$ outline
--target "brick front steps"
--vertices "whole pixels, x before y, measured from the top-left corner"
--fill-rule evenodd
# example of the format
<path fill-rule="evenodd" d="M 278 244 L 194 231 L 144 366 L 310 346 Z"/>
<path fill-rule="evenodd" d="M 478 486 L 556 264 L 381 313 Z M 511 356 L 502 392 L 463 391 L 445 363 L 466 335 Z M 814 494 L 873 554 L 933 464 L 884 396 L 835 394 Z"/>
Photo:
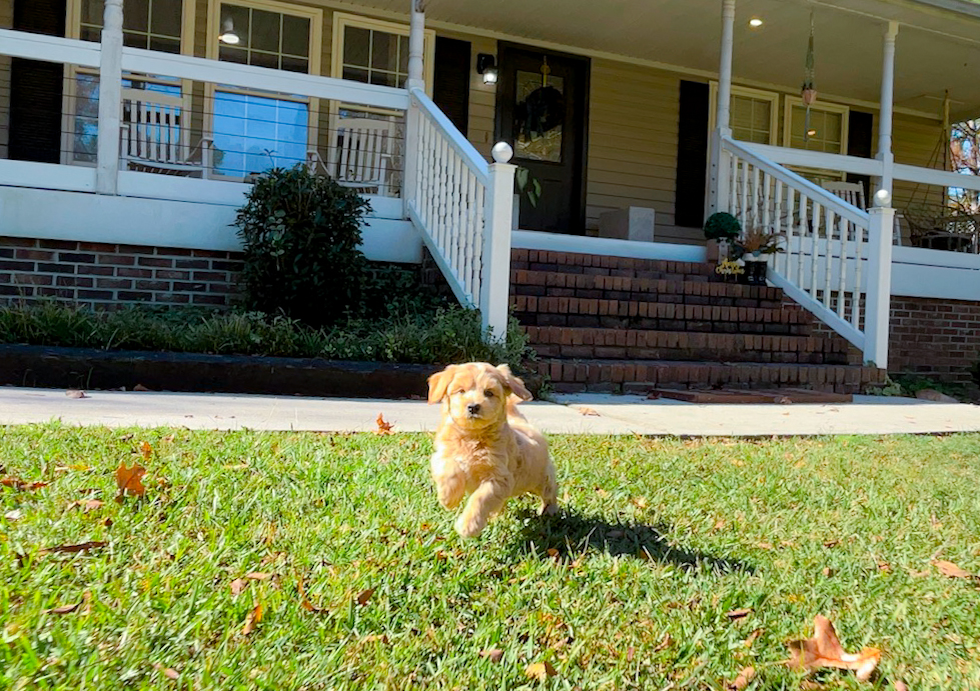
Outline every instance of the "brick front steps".
<path fill-rule="evenodd" d="M 707 264 L 634 259 L 515 249 L 512 258 L 512 310 L 528 334 L 531 346 L 538 352 L 537 373 L 549 377 L 556 390 L 563 392 L 594 391 L 644 393 L 655 387 L 701 389 L 722 387 L 751 388 L 796 387 L 847 394 L 859 392 L 868 384 L 883 381 L 883 371 L 861 366 L 861 355 L 841 337 L 820 333 L 811 314 L 786 298 L 778 288 L 747 286 L 720 282 Z"/>

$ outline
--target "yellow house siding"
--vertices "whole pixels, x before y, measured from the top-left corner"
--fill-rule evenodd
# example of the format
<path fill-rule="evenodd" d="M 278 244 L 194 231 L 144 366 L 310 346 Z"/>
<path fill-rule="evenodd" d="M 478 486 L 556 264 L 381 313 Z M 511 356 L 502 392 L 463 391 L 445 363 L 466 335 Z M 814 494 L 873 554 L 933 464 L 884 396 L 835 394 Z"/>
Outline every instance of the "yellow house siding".
<path fill-rule="evenodd" d="M 674 202 L 676 175 L 680 77 L 667 72 L 603 59 L 594 59 L 591 64 L 591 78 L 588 151 L 587 156 L 587 231 L 596 231 L 601 212 L 634 206 L 651 207 L 656 211 L 655 241 L 663 242 L 693 242 L 699 238 L 699 231 L 674 227 Z"/>

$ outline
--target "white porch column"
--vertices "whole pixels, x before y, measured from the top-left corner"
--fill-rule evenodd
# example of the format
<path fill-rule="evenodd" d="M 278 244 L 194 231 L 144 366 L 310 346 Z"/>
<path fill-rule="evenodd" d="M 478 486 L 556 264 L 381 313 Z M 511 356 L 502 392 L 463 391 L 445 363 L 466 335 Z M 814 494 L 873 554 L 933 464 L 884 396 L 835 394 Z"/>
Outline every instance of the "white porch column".
<path fill-rule="evenodd" d="M 511 250 L 511 230 L 513 217 L 515 165 L 508 163 L 513 154 L 513 149 L 506 143 L 500 142 L 491 149 L 495 163 L 490 165 L 490 180 L 485 207 L 480 295 L 479 302 L 483 331 L 489 330 L 491 339 L 498 342 L 506 341 L 509 303 Z"/>
<path fill-rule="evenodd" d="M 101 194 L 116 195 L 119 166 L 120 123 L 121 111 L 121 87 L 122 71 L 121 64 L 123 41 L 123 0 L 105 0 L 103 27 L 101 35 L 99 82 L 98 136 L 97 153 L 96 191 Z"/>
<path fill-rule="evenodd" d="M 870 210 L 869 245 L 868 268 L 864 335 L 865 339 L 863 360 L 883 369 L 888 369 L 888 345 L 890 318 L 890 306 L 892 251 L 892 239 L 895 210 L 889 206 L 875 206 Z"/>
<path fill-rule="evenodd" d="M 879 189 L 884 189 L 892 196 L 894 158 L 892 150 L 894 75 L 895 71 L 894 67 L 896 39 L 899 27 L 898 22 L 890 21 L 886 26 L 884 34 L 880 103 L 879 132 L 877 156 L 878 160 L 882 162 L 882 177 L 879 184 Z"/>
<path fill-rule="evenodd" d="M 406 120 L 405 145 L 403 160 L 404 166 L 402 194 L 404 218 L 409 218 L 409 208 L 416 196 L 420 118 L 421 114 L 414 100 L 410 97 Z M 411 19 L 409 41 L 408 77 L 406 87 L 410 92 L 414 89 L 424 90 L 423 56 L 424 52 L 424 0 L 411 0 Z"/>
<path fill-rule="evenodd" d="M 424 75 L 423 66 L 425 21 L 424 8 L 424 0 L 411 0 L 412 5 L 410 26 L 408 70 L 407 88 L 424 88 Z"/>
<path fill-rule="evenodd" d="M 721 138 L 731 136 L 730 119 L 731 86 L 732 76 L 735 10 L 736 0 L 723 0 L 722 11 L 722 35 L 715 123 L 716 127 L 711 140 L 708 187 L 708 214 L 727 208 L 727 168 L 722 159 Z"/>

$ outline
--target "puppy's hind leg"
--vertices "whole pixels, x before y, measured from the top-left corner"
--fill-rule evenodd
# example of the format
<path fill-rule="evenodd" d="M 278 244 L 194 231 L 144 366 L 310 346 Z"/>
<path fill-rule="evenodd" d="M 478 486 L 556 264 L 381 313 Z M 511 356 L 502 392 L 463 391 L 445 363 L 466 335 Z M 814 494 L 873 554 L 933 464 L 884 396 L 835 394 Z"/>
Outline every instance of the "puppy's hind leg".
<path fill-rule="evenodd" d="M 484 482 L 476 489 L 470 497 L 462 513 L 458 518 L 455 524 L 456 531 L 463 537 L 477 537 L 485 527 L 491 515 L 500 510 L 510 493 L 510 483 L 500 479 L 492 479 Z"/>
<path fill-rule="evenodd" d="M 556 474 L 554 467 L 549 466 L 546 477 L 540 492 L 541 504 L 539 511 L 539 515 L 554 515 L 558 513 L 557 488 Z"/>

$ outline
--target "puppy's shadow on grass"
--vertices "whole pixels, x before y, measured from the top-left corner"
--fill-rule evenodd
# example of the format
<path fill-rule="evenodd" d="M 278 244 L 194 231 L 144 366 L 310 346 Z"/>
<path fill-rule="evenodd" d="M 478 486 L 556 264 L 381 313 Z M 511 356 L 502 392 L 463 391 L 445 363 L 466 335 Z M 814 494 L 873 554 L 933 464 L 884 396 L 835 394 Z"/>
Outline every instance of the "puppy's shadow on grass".
<path fill-rule="evenodd" d="M 517 517 L 525 524 L 511 547 L 510 554 L 516 559 L 525 559 L 534 553 L 541 559 L 564 559 L 573 560 L 583 554 L 596 553 L 628 557 L 660 564 L 670 564 L 687 569 L 707 569 L 718 573 L 755 572 L 752 565 L 740 560 L 724 558 L 676 545 L 671 545 L 665 536 L 671 532 L 670 526 L 663 524 L 626 523 L 622 521 L 610 522 L 599 516 L 586 515 L 566 507 L 556 516 L 539 516 L 528 508 L 520 511 Z"/>

